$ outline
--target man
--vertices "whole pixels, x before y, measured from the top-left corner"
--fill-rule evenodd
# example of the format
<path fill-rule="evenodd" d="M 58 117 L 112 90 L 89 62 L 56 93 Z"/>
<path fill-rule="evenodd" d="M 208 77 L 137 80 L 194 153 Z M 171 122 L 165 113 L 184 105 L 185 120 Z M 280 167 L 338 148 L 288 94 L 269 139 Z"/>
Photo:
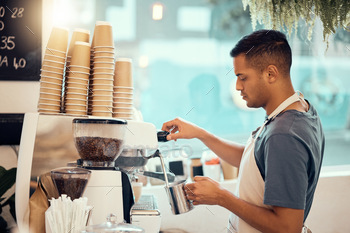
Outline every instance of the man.
<path fill-rule="evenodd" d="M 237 77 L 236 87 L 249 108 L 263 108 L 266 112 L 267 118 L 262 126 L 253 132 L 245 146 L 224 140 L 193 124 L 179 118 L 164 123 L 162 129 L 169 131 L 168 140 L 198 138 L 222 159 L 234 166 L 239 167 L 239 174 L 237 186 L 234 194 L 224 189 L 216 182 L 206 177 L 195 177 L 194 182 L 186 186 L 186 196 L 196 204 L 220 205 L 232 212 L 228 226 L 229 232 L 240 232 L 244 233 L 257 232 L 301 232 L 307 230 L 303 225 L 310 210 L 321 167 L 324 149 L 324 135 L 318 114 L 312 105 L 303 99 L 301 93 L 296 93 L 292 85 L 290 74 L 292 59 L 291 50 L 284 34 L 273 30 L 260 30 L 242 38 L 232 50 L 231 55 L 233 59 L 234 71 Z"/>

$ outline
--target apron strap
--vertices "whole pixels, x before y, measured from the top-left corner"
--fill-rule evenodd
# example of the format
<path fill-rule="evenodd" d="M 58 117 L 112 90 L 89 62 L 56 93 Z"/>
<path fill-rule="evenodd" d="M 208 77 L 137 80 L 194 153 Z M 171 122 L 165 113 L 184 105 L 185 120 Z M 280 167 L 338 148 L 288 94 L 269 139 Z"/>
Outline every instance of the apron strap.
<path fill-rule="evenodd" d="M 264 127 L 267 123 L 273 120 L 285 109 L 290 105 L 300 100 L 304 100 L 303 95 L 301 92 L 298 91 L 281 103 L 268 117 L 258 131 L 255 136 L 255 138 L 258 138 Z"/>

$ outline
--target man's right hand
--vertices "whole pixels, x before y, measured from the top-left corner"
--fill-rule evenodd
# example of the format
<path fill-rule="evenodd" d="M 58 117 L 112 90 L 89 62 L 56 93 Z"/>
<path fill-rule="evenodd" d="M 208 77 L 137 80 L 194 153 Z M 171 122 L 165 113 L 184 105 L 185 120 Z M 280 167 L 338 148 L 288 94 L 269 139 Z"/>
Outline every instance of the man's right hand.
<path fill-rule="evenodd" d="M 204 131 L 203 129 L 194 124 L 184 120 L 180 118 L 175 119 L 164 123 L 161 130 L 170 132 L 171 133 L 167 136 L 167 140 L 169 140 L 186 139 L 199 138 L 203 135 Z"/>

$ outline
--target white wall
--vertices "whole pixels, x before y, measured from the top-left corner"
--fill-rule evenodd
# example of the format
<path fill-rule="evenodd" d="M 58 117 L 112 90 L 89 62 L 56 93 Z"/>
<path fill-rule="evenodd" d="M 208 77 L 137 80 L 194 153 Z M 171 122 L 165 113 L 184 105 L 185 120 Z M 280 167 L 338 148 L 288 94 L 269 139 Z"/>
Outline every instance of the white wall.
<path fill-rule="evenodd" d="M 33 112 L 37 112 L 37 106 L 39 95 L 39 89 L 40 87 L 39 82 L 35 81 L 0 81 L 0 113 L 18 113 Z"/>

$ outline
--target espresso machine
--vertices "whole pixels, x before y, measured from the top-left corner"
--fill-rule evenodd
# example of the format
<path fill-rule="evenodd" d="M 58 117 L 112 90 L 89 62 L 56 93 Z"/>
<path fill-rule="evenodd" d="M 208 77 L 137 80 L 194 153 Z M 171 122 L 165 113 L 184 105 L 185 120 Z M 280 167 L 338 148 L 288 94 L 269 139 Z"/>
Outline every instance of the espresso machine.
<path fill-rule="evenodd" d="M 29 214 L 29 200 L 30 180 L 39 168 L 41 172 L 48 172 L 60 166 L 67 166 L 68 161 L 58 161 L 56 157 L 51 156 L 51 152 L 39 153 L 39 149 L 45 146 L 52 147 L 48 142 L 40 143 L 43 139 L 51 137 L 49 142 L 62 142 L 62 146 L 72 149 L 75 154 L 79 154 L 76 164 L 72 163 L 68 165 L 86 168 L 92 172 L 83 196 L 88 197 L 88 204 L 93 206 L 92 215 L 92 223 L 97 224 L 105 222 L 106 216 L 112 213 L 116 214 L 118 222 L 130 222 L 130 211 L 134 203 L 130 181 L 130 176 L 136 174 L 164 179 L 164 173 L 160 174 L 142 171 L 141 167 L 148 162 L 142 155 L 158 149 L 158 141 L 165 140 L 164 132 L 159 134 L 153 124 L 145 122 L 132 120 L 122 120 L 110 118 L 98 118 L 90 116 L 79 118 L 67 115 L 30 113 L 26 113 L 24 119 L 18 160 L 16 186 L 16 213 L 19 232 L 28 232 Z M 174 180 L 174 175 L 170 173 L 166 175 L 169 181 Z M 47 164 L 36 167 L 37 160 Z M 157 217 L 160 218 L 160 212 Z"/>

